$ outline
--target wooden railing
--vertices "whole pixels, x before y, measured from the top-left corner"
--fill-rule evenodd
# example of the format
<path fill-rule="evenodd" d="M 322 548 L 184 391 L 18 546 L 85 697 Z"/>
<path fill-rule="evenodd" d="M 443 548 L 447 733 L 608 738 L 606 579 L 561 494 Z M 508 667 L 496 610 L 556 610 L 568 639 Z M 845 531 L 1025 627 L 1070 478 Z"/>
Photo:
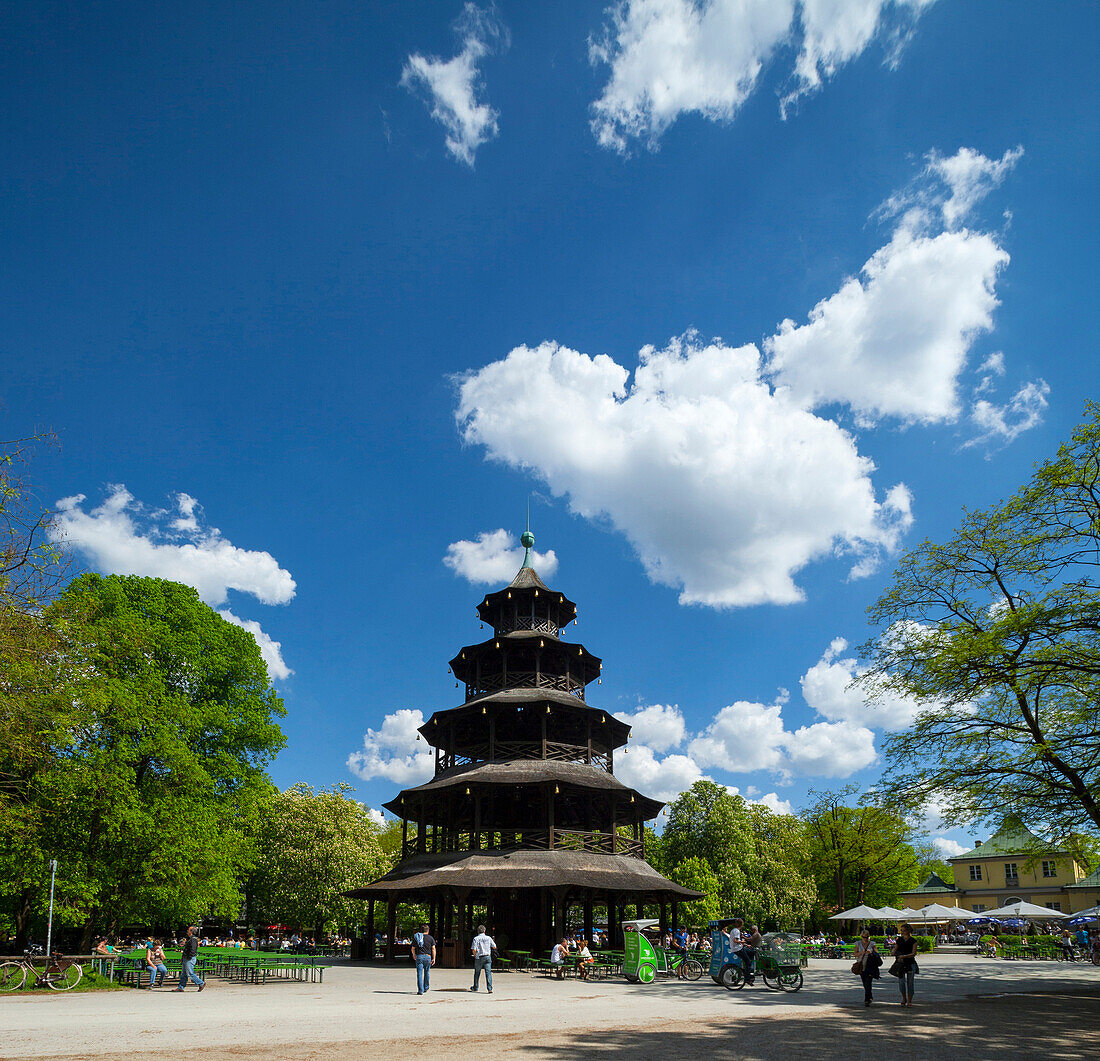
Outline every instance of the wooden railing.
<path fill-rule="evenodd" d="M 462 752 L 451 755 L 445 754 L 440 757 L 439 770 L 443 771 L 484 762 L 497 762 L 515 760 L 543 760 L 543 743 L 539 741 L 497 741 L 492 746 L 488 743 L 464 746 Z M 611 771 L 611 757 L 608 752 L 593 750 L 589 761 L 587 746 L 547 741 L 545 760 L 581 763 L 590 763 L 607 771 Z"/>
<path fill-rule="evenodd" d="M 557 637 L 560 628 L 548 618 L 527 616 L 503 618 L 502 624 L 494 629 L 497 634 L 505 634 L 517 630 L 530 630 L 544 633 Z"/>
<path fill-rule="evenodd" d="M 530 849 L 535 850 L 562 849 L 621 855 L 645 859 L 644 841 L 613 833 L 556 828 L 552 829 L 502 832 L 484 830 L 480 833 L 442 831 L 436 839 L 435 850 L 439 852 L 467 852 Z M 418 853 L 416 838 L 405 841 L 402 850 L 402 858 L 409 858 Z M 426 852 L 432 851 L 432 837 L 429 833 L 425 838 Z"/>
<path fill-rule="evenodd" d="M 531 671 L 509 671 L 506 680 L 503 674 L 493 675 L 482 675 L 479 682 L 466 682 L 466 696 L 467 700 L 484 693 L 516 688 L 547 688 L 570 693 L 583 701 L 585 697 L 585 687 L 584 683 L 570 676 L 544 673 Z"/>

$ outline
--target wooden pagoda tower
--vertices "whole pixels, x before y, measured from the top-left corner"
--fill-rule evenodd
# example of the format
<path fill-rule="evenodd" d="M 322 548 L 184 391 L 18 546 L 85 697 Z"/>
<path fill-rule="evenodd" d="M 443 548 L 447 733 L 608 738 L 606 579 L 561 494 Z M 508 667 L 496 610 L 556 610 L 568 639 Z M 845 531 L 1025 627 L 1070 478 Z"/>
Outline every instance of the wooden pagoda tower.
<path fill-rule="evenodd" d="M 456 679 L 466 687 L 464 704 L 432 714 L 419 732 L 435 750 L 435 775 L 428 783 L 402 791 L 384 807 L 404 822 L 401 861 L 385 877 L 347 894 L 370 904 L 384 900 L 388 909 L 388 958 L 392 958 L 397 902 L 426 904 L 435 939 L 458 944 L 442 960 L 467 954 L 474 906 L 483 907 L 502 947 L 546 950 L 564 930 L 571 906 L 582 906 L 585 935 L 591 937 L 594 905 L 606 908 L 613 938 L 622 919 L 640 915 L 641 904 L 659 905 L 662 923 L 677 921 L 677 903 L 700 895 L 660 876 L 645 860 L 644 823 L 658 814 L 664 805 L 621 783 L 614 775 L 614 752 L 627 743 L 630 726 L 587 702 L 586 690 L 601 674 L 601 659 L 561 635 L 577 615 L 576 604 L 544 584 L 529 562 L 534 536 L 528 530 L 520 539 L 526 550 L 523 565 L 509 586 L 486 596 L 476 609 L 481 620 L 494 630 L 490 639 L 463 647 L 449 664 Z"/>

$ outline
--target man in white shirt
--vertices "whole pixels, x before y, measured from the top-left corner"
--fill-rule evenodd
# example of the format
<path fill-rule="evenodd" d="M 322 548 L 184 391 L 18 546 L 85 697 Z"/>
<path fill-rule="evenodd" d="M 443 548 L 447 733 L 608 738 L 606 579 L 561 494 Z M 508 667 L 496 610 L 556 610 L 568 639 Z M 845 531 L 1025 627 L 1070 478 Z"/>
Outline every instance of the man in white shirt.
<path fill-rule="evenodd" d="M 567 941 L 564 939 L 554 946 L 550 956 L 550 962 L 555 974 L 558 979 L 563 979 L 565 966 L 568 956 L 569 950 Z"/>
<path fill-rule="evenodd" d="M 477 993 L 481 971 L 484 970 L 488 994 L 493 992 L 492 971 L 491 964 L 492 954 L 496 949 L 496 943 L 487 933 L 484 925 L 478 925 L 478 934 L 474 937 L 471 948 L 474 959 L 474 981 L 470 991 Z"/>

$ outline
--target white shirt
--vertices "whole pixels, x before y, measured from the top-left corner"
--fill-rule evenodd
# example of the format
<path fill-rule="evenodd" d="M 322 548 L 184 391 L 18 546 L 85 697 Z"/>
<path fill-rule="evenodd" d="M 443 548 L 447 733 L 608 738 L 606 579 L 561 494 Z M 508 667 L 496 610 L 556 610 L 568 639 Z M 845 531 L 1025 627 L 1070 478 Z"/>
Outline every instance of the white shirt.
<path fill-rule="evenodd" d="M 729 937 L 732 951 L 736 952 L 742 949 L 743 945 L 741 941 L 742 933 L 740 929 L 733 927 L 729 933 Z"/>
<path fill-rule="evenodd" d="M 567 951 L 558 943 L 553 949 L 551 954 L 550 961 L 553 963 L 564 963 Z"/>
<path fill-rule="evenodd" d="M 472 950 L 475 957 L 482 957 L 491 956 L 492 949 L 495 949 L 495 943 L 491 937 L 484 932 L 474 937 L 472 944 Z"/>

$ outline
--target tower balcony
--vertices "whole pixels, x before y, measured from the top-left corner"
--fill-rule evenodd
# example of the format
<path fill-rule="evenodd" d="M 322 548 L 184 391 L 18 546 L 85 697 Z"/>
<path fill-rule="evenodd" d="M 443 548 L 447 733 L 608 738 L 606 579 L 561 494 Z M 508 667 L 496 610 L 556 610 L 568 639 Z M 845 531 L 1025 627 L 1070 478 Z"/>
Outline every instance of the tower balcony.
<path fill-rule="evenodd" d="M 549 673 L 541 671 L 519 671 L 509 670 L 505 673 L 480 673 L 471 681 L 467 681 L 465 685 L 467 700 L 488 693 L 520 688 L 547 689 L 568 693 L 583 701 L 585 700 L 585 682 L 570 674 Z"/>
<path fill-rule="evenodd" d="M 436 767 L 437 775 L 450 770 L 464 768 L 486 762 L 504 762 L 518 760 L 541 760 L 576 763 L 597 766 L 613 774 L 612 756 L 610 749 L 593 744 L 582 745 L 548 740 L 498 740 L 472 745 L 463 745 L 452 751 L 441 751 L 437 757 Z"/>
<path fill-rule="evenodd" d="M 499 636 L 516 631 L 529 631 L 541 633 L 554 637 L 558 637 L 560 628 L 551 618 L 537 615 L 522 615 L 516 614 L 503 616 L 498 620 L 499 624 L 494 629 L 494 633 Z"/>
<path fill-rule="evenodd" d="M 475 852 L 479 853 L 528 849 L 541 850 L 571 850 L 633 857 L 645 860 L 644 836 L 639 829 L 631 836 L 615 833 L 570 829 L 553 828 L 516 832 L 460 832 L 440 829 L 437 836 L 434 830 L 428 829 L 422 843 L 417 836 L 406 838 L 402 845 L 402 860 L 419 855 L 449 852 Z"/>

